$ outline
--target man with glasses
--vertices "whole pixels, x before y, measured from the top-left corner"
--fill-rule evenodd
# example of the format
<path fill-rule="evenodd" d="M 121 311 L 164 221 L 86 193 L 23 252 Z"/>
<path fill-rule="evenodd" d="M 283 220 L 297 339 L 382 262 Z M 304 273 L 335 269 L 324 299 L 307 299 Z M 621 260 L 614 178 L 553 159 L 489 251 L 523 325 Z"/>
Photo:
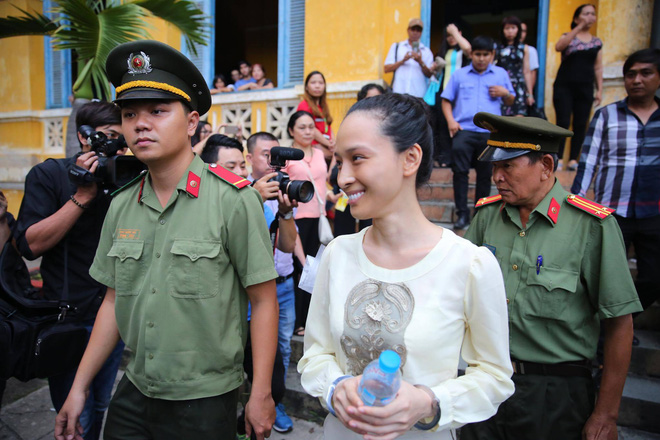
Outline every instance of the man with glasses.
<path fill-rule="evenodd" d="M 407 32 L 408 32 L 408 39 L 392 44 L 385 61 L 384 72 L 386 73 L 393 72 L 392 88 L 394 93 L 408 94 L 418 97 L 423 97 L 426 91 L 427 85 L 426 79 L 432 75 L 430 68 L 433 62 L 433 55 L 430 49 L 421 43 L 420 40 L 423 29 L 423 23 L 421 19 L 414 18 L 409 21 Z"/>

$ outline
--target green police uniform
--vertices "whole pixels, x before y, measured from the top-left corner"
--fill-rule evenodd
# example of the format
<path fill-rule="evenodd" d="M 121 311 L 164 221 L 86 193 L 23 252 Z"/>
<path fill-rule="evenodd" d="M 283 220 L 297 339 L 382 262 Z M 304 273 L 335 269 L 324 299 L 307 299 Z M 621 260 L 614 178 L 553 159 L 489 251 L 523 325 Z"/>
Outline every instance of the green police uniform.
<path fill-rule="evenodd" d="M 156 197 L 148 171 L 116 193 L 106 217 L 97 253 L 89 273 L 94 279 L 115 290 L 115 315 L 120 335 L 131 350 L 126 373 L 110 405 L 105 435 L 109 439 L 156 438 L 233 439 L 235 434 L 237 389 L 243 381 L 243 350 L 247 335 L 247 287 L 277 278 L 260 196 L 243 178 L 194 156 L 164 208 Z M 210 94 L 201 74 L 187 58 L 167 45 L 152 41 L 138 41 L 117 46 L 108 57 L 107 72 L 117 91 L 117 101 L 120 105 L 128 100 L 180 100 L 189 108 L 203 114 L 210 108 Z"/>
<path fill-rule="evenodd" d="M 505 282 L 510 326 L 510 350 L 515 372 L 516 394 L 500 406 L 497 415 L 488 421 L 466 427 L 463 434 L 465 439 L 580 438 L 581 429 L 593 408 L 593 389 L 588 362 L 595 356 L 601 320 L 625 315 L 642 310 L 628 268 L 622 236 L 611 210 L 567 193 L 556 180 L 550 191 L 531 213 L 524 228 L 521 222 L 518 207 L 505 204 L 498 195 L 477 202 L 477 213 L 464 238 L 492 250 L 500 264 Z M 474 119 L 499 136 L 481 156 L 493 160 L 506 160 L 531 151 L 553 152 L 566 135 L 546 122 L 537 130 L 537 122 L 519 118 L 513 127 L 507 117 Z M 525 134 L 519 124 L 527 124 L 533 130 L 551 138 L 548 142 Z M 511 137 L 509 130 L 515 130 L 519 137 L 510 141 L 502 140 Z"/>

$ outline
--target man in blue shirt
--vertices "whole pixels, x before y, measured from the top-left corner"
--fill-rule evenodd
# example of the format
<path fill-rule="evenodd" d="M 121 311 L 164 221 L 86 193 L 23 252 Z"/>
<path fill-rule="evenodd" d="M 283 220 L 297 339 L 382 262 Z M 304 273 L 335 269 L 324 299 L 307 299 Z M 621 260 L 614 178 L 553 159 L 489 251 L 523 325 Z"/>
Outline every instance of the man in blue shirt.
<path fill-rule="evenodd" d="M 475 200 L 490 196 L 490 180 L 492 172 L 491 164 L 486 162 L 477 162 L 477 158 L 486 146 L 490 131 L 476 126 L 473 121 L 474 115 L 479 112 L 485 112 L 501 115 L 501 104 L 511 105 L 516 97 L 507 71 L 491 64 L 495 55 L 494 42 L 490 37 L 478 36 L 472 41 L 472 64 L 456 71 L 451 77 L 441 96 L 443 113 L 447 121 L 450 135 L 453 139 L 452 144 L 452 163 L 454 196 L 457 218 L 454 229 L 466 229 L 470 222 L 470 212 L 467 205 L 468 175 L 470 167 L 474 164 L 477 174 Z"/>

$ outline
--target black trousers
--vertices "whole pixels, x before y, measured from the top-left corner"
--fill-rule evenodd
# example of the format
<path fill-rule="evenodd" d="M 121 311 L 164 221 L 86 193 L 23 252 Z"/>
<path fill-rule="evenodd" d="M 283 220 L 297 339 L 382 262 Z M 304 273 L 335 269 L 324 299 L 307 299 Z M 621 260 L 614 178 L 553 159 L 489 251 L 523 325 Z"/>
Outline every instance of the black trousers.
<path fill-rule="evenodd" d="M 315 256 L 318 251 L 320 244 L 318 233 L 319 218 L 304 218 L 295 220 L 298 228 L 299 235 L 305 255 Z M 309 306 L 311 299 L 311 294 L 297 287 L 297 281 L 295 284 L 295 311 L 296 313 L 295 328 L 305 327 L 308 313 Z M 297 280 L 298 278 L 300 274 L 297 274 Z"/>
<path fill-rule="evenodd" d="M 451 164 L 452 160 L 452 139 L 449 134 L 448 124 L 441 108 L 441 98 L 437 97 L 436 105 L 433 108 L 433 124 L 434 146 L 434 150 L 433 159 L 438 161 L 441 164 Z"/>
<path fill-rule="evenodd" d="M 109 407 L 104 435 L 105 440 L 178 440 L 182 439 L 211 440 L 236 440 L 236 413 L 238 398 L 238 388 L 219 396 L 199 399 L 175 401 L 151 398 L 144 395 L 124 376 L 119 383 Z"/>
<path fill-rule="evenodd" d="M 637 261 L 637 275 L 635 284 L 640 301 L 644 309 L 648 308 L 654 302 L 660 298 L 660 284 L 655 277 L 660 271 L 660 216 L 639 219 L 619 217 L 615 213 L 615 217 L 623 234 L 625 244 L 627 250 L 633 244 Z"/>
<path fill-rule="evenodd" d="M 475 202 L 480 198 L 489 196 L 491 188 L 492 164 L 489 162 L 481 162 L 476 160 L 486 147 L 486 143 L 490 133 L 484 133 L 461 130 L 457 132 L 452 141 L 452 163 L 454 198 L 458 217 L 470 213 L 467 203 L 468 185 L 468 176 L 470 168 L 474 167 L 477 173 L 475 198 Z"/>
<path fill-rule="evenodd" d="M 578 160 L 582 146 L 586 133 L 587 126 L 594 99 L 594 86 L 592 82 L 574 83 L 554 83 L 553 102 L 556 114 L 556 124 L 561 127 L 568 129 L 571 121 L 571 114 L 573 117 L 572 129 L 575 135 L 571 138 L 570 160 Z M 563 156 L 564 148 L 563 143 L 558 153 L 560 160 Z"/>
<path fill-rule="evenodd" d="M 513 379 L 516 389 L 514 395 L 500 405 L 496 415 L 485 421 L 464 426 L 461 430 L 460 440 L 580 440 L 583 427 L 594 408 L 595 396 L 595 388 L 592 379 L 584 377 L 566 377 L 513 374 Z"/>

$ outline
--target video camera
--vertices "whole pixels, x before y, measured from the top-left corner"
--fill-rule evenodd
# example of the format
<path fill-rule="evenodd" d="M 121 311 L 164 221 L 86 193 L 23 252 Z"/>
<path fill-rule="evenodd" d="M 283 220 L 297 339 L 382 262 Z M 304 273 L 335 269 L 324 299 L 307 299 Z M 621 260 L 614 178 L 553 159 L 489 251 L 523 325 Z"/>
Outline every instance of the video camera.
<path fill-rule="evenodd" d="M 98 154 L 98 165 L 94 173 L 74 164 L 69 169 L 69 179 L 78 185 L 83 185 L 95 183 L 104 188 L 113 189 L 122 187 L 140 174 L 147 167 L 134 156 L 117 155 L 118 151 L 128 147 L 123 136 L 116 139 L 108 139 L 104 132 L 96 131 L 88 125 L 82 125 L 78 131 L 86 139 L 92 150 Z"/>
<path fill-rule="evenodd" d="M 287 194 L 290 200 L 296 200 L 305 203 L 310 201 L 314 196 L 314 186 L 311 181 L 301 180 L 290 180 L 288 174 L 281 171 L 281 168 L 285 166 L 287 160 L 300 160 L 304 158 L 304 151 L 295 148 L 279 147 L 273 147 L 270 151 L 270 156 L 269 165 L 277 172 L 277 176 L 273 177 L 268 181 L 275 181 L 279 182 L 279 189 L 283 194 Z"/>

